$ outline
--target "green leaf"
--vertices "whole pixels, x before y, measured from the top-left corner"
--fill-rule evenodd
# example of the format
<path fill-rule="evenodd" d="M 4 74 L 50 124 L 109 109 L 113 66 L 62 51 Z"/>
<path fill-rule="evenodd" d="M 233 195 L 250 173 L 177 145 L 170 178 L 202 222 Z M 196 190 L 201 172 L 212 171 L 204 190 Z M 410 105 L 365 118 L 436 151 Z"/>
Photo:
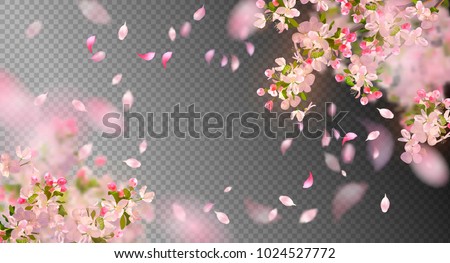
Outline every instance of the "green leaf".
<path fill-rule="evenodd" d="M 96 219 L 100 230 L 103 230 L 105 228 L 104 219 L 101 217 L 99 217 Z"/>
<path fill-rule="evenodd" d="M 366 7 L 366 9 L 371 10 L 373 11 L 377 9 L 377 4 L 372 2 L 373 3 L 369 3 L 365 5 Z"/>
<path fill-rule="evenodd" d="M 63 193 L 58 191 L 54 191 L 52 194 L 52 197 L 57 196 L 61 196 L 61 198 L 64 194 Z"/>
<path fill-rule="evenodd" d="M 126 227 L 127 223 L 127 220 L 125 216 L 125 213 L 121 216 L 120 221 L 120 227 L 122 230 Z"/>
<path fill-rule="evenodd" d="M 15 207 L 10 205 L 9 206 L 9 212 L 10 216 L 14 215 L 15 211 Z"/>
<path fill-rule="evenodd" d="M 351 71 L 347 68 L 342 71 L 346 72 L 344 73 L 351 74 Z"/>
<path fill-rule="evenodd" d="M 117 203 L 121 200 L 120 199 L 118 192 L 114 191 L 113 193 L 113 191 L 109 191 L 108 194 L 109 195 L 113 196 L 113 199 L 114 197 L 116 203 Z"/>
<path fill-rule="evenodd" d="M 100 238 L 99 236 L 99 238 L 95 238 L 91 237 L 92 241 L 95 243 L 107 243 L 107 242 L 104 238 Z"/>
<path fill-rule="evenodd" d="M 128 200 L 129 198 L 130 200 L 131 195 L 130 191 L 126 188 L 124 190 L 123 188 L 124 194 L 124 198 Z"/>
<path fill-rule="evenodd" d="M 326 13 L 324 12 L 323 11 L 320 15 L 320 20 L 324 25 L 326 22 Z"/>
<path fill-rule="evenodd" d="M 24 208 L 26 209 L 25 210 L 29 211 L 32 210 L 33 206 L 28 206 Z"/>
<path fill-rule="evenodd" d="M 16 242 L 19 243 L 28 243 L 28 240 L 24 238 L 20 239 L 16 239 Z"/>
<path fill-rule="evenodd" d="M 311 53 L 311 57 L 314 58 L 318 58 L 323 56 L 325 52 L 322 50 L 320 51 L 315 51 Z"/>
<path fill-rule="evenodd" d="M 38 196 L 38 194 L 34 194 L 28 198 L 28 202 L 29 204 L 33 204 L 36 200 Z"/>
<path fill-rule="evenodd" d="M 96 211 L 94 209 L 91 213 L 91 218 L 94 219 L 96 215 Z"/>
<path fill-rule="evenodd" d="M 288 18 L 289 23 L 294 27 L 295 27 L 295 28 L 299 26 L 298 22 L 294 19 L 292 18 Z"/>
<path fill-rule="evenodd" d="M 414 119 L 410 119 L 408 120 L 404 123 L 408 126 L 409 126 L 413 124 L 415 120 Z"/>
<path fill-rule="evenodd" d="M 355 85 L 354 80 L 352 77 L 348 76 L 345 78 L 345 80 L 346 84 L 350 86 L 351 87 L 353 87 Z"/>
<path fill-rule="evenodd" d="M 300 95 L 300 96 L 303 101 L 306 101 L 307 99 L 307 97 L 305 93 L 303 92 L 302 92 L 298 94 Z"/>
<path fill-rule="evenodd" d="M 68 215 L 65 209 L 61 204 L 58 209 L 58 214 L 64 217 L 64 216 Z"/>
<path fill-rule="evenodd" d="M 439 115 L 440 120 L 441 124 L 442 125 L 446 125 L 447 123 L 447 122 L 444 116 L 443 115 Z"/>
<path fill-rule="evenodd" d="M 401 29 L 400 26 L 397 25 L 393 27 L 390 32 L 390 36 L 394 36 L 399 32 L 400 32 Z"/>

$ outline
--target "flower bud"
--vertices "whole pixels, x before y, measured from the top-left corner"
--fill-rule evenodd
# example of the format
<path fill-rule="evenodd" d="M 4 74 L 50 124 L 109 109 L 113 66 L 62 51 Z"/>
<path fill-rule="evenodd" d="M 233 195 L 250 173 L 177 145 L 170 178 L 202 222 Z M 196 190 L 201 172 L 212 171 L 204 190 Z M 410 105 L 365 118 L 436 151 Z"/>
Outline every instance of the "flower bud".
<path fill-rule="evenodd" d="M 128 183 L 130 187 L 135 188 L 137 186 L 138 182 L 136 178 L 133 178 L 129 179 Z"/>

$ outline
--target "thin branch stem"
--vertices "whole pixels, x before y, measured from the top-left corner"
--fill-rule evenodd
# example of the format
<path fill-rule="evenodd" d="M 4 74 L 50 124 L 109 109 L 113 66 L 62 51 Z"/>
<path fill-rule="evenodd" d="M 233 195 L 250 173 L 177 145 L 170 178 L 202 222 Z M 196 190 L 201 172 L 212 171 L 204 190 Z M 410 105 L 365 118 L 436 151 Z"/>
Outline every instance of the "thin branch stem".
<path fill-rule="evenodd" d="M 442 0 L 438 2 L 434 7 L 437 8 L 443 4 L 445 0 Z"/>

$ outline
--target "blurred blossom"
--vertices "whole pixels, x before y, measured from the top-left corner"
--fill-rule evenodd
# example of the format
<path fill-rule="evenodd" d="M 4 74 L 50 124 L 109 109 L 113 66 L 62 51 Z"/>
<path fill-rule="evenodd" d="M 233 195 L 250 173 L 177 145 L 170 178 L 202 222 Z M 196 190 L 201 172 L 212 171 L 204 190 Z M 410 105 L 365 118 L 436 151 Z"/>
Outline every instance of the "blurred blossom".
<path fill-rule="evenodd" d="M 229 16 L 228 21 L 227 29 L 230 36 L 231 37 L 238 40 L 247 40 L 250 36 L 254 34 L 257 28 L 253 26 L 255 20 L 254 14 L 262 11 L 256 7 L 255 0 L 242 0 L 238 2 L 232 10 Z"/>

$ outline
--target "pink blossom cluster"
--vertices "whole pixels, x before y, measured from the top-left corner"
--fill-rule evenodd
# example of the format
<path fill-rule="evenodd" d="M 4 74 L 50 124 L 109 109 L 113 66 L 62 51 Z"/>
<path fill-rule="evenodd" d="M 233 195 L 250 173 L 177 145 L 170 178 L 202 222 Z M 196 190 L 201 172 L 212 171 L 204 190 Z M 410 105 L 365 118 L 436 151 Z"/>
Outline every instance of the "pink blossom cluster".
<path fill-rule="evenodd" d="M 428 42 L 422 35 L 423 29 L 429 29 L 438 18 L 437 14 L 440 3 L 433 6 L 427 7 L 420 1 L 392 1 L 388 2 L 375 0 L 338 0 L 334 1 L 324 0 L 274 0 L 268 3 L 260 0 L 255 4 L 265 12 L 254 15 L 257 19 L 254 25 L 259 28 L 264 28 L 267 21 L 273 22 L 280 33 L 292 28 L 297 30 L 291 37 L 295 48 L 291 63 L 284 58 L 275 59 L 276 66 L 265 70 L 266 77 L 273 82 L 269 88 L 259 88 L 257 93 L 260 97 L 268 93 L 272 98 L 265 106 L 271 111 L 275 98 L 281 99 L 281 107 L 284 111 L 292 107 L 299 111 L 301 102 L 307 100 L 307 93 L 311 91 L 311 87 L 315 81 L 314 72 L 320 72 L 331 66 L 337 73 L 335 77 L 337 82 L 344 82 L 350 87 L 350 91 L 360 100 L 361 104 L 366 105 L 369 101 L 381 98 L 382 94 L 374 83 L 380 81 L 380 66 L 390 56 L 399 54 L 402 47 L 414 45 L 427 46 Z M 296 18 L 300 17 L 300 12 L 297 6 L 298 2 L 305 4 L 311 3 L 315 5 L 317 13 L 307 21 L 297 22 Z M 350 26 L 340 26 L 335 21 L 327 22 L 327 17 L 331 18 L 330 14 L 335 11 L 351 20 Z"/>
<path fill-rule="evenodd" d="M 402 135 L 398 140 L 405 143 L 404 149 L 405 151 L 401 156 L 402 160 L 407 163 L 421 163 L 426 151 L 421 145 L 426 144 L 433 146 L 442 141 L 450 137 L 450 98 L 443 99 L 440 92 L 436 90 L 428 93 L 422 89 L 417 92 L 417 96 L 415 98 L 415 106 L 413 110 L 406 115 L 410 118 L 406 121 L 407 128 L 401 131 Z"/>

